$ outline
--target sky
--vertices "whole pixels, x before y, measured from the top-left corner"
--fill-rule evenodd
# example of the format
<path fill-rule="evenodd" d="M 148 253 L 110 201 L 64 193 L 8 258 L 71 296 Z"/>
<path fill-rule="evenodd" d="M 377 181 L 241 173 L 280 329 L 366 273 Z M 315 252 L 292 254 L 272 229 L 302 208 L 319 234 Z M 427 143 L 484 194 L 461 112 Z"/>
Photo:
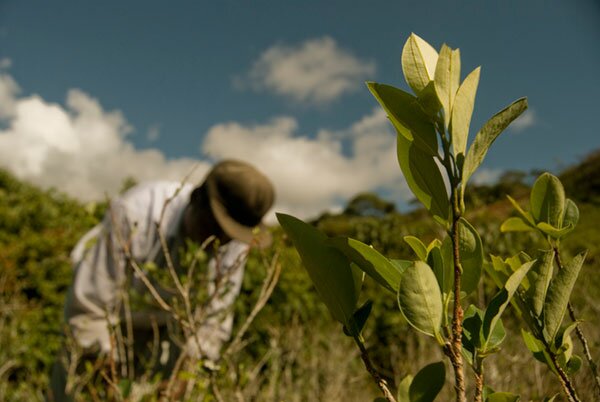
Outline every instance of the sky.
<path fill-rule="evenodd" d="M 255 165 L 273 181 L 278 196 L 274 210 L 311 218 L 326 210 L 338 210 L 358 192 L 375 191 L 405 209 L 412 198 L 397 164 L 394 131 L 364 83 L 371 80 L 408 90 L 400 66 L 401 48 L 412 31 L 438 49 L 445 43 L 462 51 L 462 78 L 479 65 L 482 70 L 469 139 L 489 117 L 516 99 L 527 95 L 530 108 L 496 141 L 473 181 L 493 183 L 505 170 L 547 170 L 556 173 L 600 147 L 598 127 L 600 88 L 600 4 L 597 0 L 541 1 L 310 1 L 104 1 L 100 2 L 0 0 L 0 165 L 23 179 L 46 188 L 52 187 L 87 202 L 116 194 L 127 176 L 141 180 L 201 180 L 212 164 L 224 158 L 243 159 Z"/>

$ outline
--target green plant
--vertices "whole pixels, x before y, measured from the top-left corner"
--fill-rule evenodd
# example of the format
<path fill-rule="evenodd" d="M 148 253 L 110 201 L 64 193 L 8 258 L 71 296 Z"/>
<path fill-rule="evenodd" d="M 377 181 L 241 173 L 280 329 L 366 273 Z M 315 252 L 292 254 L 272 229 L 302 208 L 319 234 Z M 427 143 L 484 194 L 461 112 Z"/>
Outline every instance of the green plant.
<path fill-rule="evenodd" d="M 406 80 L 414 95 L 392 86 L 371 82 L 367 83 L 369 89 L 386 112 L 397 133 L 397 152 L 400 168 L 412 192 L 448 235 L 442 239 L 435 239 L 428 244 L 413 236 L 403 237 L 417 256 L 415 261 L 389 259 L 368 245 L 352 238 L 331 238 L 309 225 L 289 215 L 278 214 L 279 222 L 297 249 L 318 293 L 335 319 L 343 325 L 344 332 L 356 342 L 366 367 L 388 401 L 433 401 L 445 380 L 444 362 L 427 365 L 413 378 L 407 376 L 402 380 L 395 397 L 387 383 L 374 367 L 365 347 L 362 331 L 371 310 L 369 300 L 359 306 L 362 273 L 366 273 L 385 289 L 396 295 L 401 313 L 413 328 L 435 339 L 453 367 L 457 402 L 466 401 L 465 362 L 473 369 L 475 386 L 474 401 L 500 401 L 519 400 L 517 395 L 493 391 L 484 385 L 484 360 L 499 351 L 506 334 L 501 316 L 516 295 L 522 298 L 523 283 L 530 283 L 536 296 L 531 299 L 537 309 L 543 300 L 546 323 L 545 352 L 553 345 L 553 357 L 564 359 L 564 365 L 551 361 L 556 372 L 566 365 L 576 366 L 577 359 L 570 354 L 568 333 L 575 327 L 561 329 L 562 315 L 584 256 L 579 257 L 558 273 L 547 294 L 541 291 L 550 276 L 540 275 L 548 256 L 537 259 L 511 259 L 511 269 L 498 281 L 499 291 L 486 306 L 471 305 L 463 309 L 470 295 L 478 286 L 484 264 L 483 243 L 478 232 L 465 216 L 465 191 L 468 181 L 481 164 L 491 145 L 503 130 L 528 107 L 525 97 L 514 102 L 489 119 L 476 134 L 471 146 L 467 148 L 470 124 L 481 68 L 477 68 L 460 82 L 460 52 L 443 44 L 439 53 L 420 37 L 412 33 L 402 51 L 402 67 Z M 514 225 L 520 230 L 529 225 L 552 238 L 566 234 L 576 224 L 574 203 L 561 199 L 552 180 L 534 188 L 535 194 L 532 198 L 532 219 L 523 222 L 511 219 L 507 225 Z M 559 376 L 566 394 L 572 402 L 577 400 L 572 383 L 564 376 Z M 534 339 L 539 340 L 542 333 L 533 332 Z"/>

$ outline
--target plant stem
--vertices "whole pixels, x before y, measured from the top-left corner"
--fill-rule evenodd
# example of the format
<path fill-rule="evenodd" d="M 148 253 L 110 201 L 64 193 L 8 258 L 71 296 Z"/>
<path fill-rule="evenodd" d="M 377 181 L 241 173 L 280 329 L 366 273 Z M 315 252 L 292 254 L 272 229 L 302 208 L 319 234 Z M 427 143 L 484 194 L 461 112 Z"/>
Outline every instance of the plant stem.
<path fill-rule="evenodd" d="M 364 345 L 363 337 L 359 334 L 354 336 L 354 339 L 360 350 L 362 359 L 368 372 L 369 372 L 384 395 L 388 402 L 397 402 L 393 395 L 388 387 L 387 382 L 373 366 L 367 351 Z"/>
<path fill-rule="evenodd" d="M 575 329 L 578 338 L 583 348 L 584 354 L 595 381 L 595 389 L 599 401 L 600 399 L 600 376 L 598 372 L 598 368 L 592 357 L 587 340 L 582 331 L 578 323 Z M 563 268 L 562 262 L 559 251 L 558 247 L 554 247 L 555 258 L 559 271 Z M 575 311 L 570 302 L 568 304 L 568 310 L 570 318 L 573 322 L 577 322 Z"/>
<path fill-rule="evenodd" d="M 453 187 L 452 195 L 453 207 L 453 218 L 451 232 L 453 246 L 454 268 L 454 309 L 452 323 L 451 353 L 449 356 L 453 366 L 455 374 L 455 380 L 456 402 L 466 402 L 465 385 L 462 352 L 462 325 L 464 313 L 460 301 L 461 278 L 462 270 L 460 259 L 459 241 L 460 243 L 459 228 L 460 210 L 458 200 L 458 195 L 456 187 Z"/>
<path fill-rule="evenodd" d="M 557 372 L 562 386 L 570 402 L 581 402 L 577 395 L 574 387 L 572 383 L 567 375 L 557 362 L 556 355 L 548 350 L 550 357 L 555 368 Z"/>
<path fill-rule="evenodd" d="M 481 363 L 480 365 L 475 371 L 475 391 L 474 402 L 482 402 L 483 400 L 483 391 L 484 379 L 483 366 Z"/>

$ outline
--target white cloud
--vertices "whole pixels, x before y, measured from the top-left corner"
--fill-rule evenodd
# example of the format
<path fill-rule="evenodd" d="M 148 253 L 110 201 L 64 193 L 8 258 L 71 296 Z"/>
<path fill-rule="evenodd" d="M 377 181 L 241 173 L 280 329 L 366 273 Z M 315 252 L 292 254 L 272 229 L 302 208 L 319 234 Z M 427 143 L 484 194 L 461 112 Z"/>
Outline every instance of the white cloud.
<path fill-rule="evenodd" d="M 9 117 L 13 115 L 15 111 L 15 104 L 17 95 L 20 93 L 20 89 L 18 85 L 12 77 L 6 73 L 2 73 L 0 68 L 0 119 L 4 119 Z"/>
<path fill-rule="evenodd" d="M 4 58 L 0 59 L 0 70 L 5 70 L 9 69 L 12 65 L 12 60 L 9 58 Z"/>
<path fill-rule="evenodd" d="M 146 135 L 146 139 L 150 142 L 154 142 L 158 140 L 160 136 L 160 127 L 158 124 L 154 124 L 149 126 Z"/>
<path fill-rule="evenodd" d="M 484 168 L 478 170 L 472 177 L 470 181 L 472 184 L 479 185 L 492 185 L 498 182 L 500 178 L 505 171 L 501 169 L 488 169 Z"/>
<path fill-rule="evenodd" d="M 514 132 L 518 133 L 522 132 L 531 127 L 537 124 L 538 120 L 537 121 L 537 116 L 533 109 L 528 109 L 520 116 L 514 121 L 510 124 L 509 129 Z"/>
<path fill-rule="evenodd" d="M 84 201 L 103 199 L 105 194 L 115 195 L 126 177 L 133 177 L 140 181 L 161 179 L 180 180 L 197 164 L 197 168 L 191 181 L 196 182 L 204 176 L 212 163 L 207 159 L 239 158 L 254 164 L 272 179 L 276 188 L 277 202 L 274 210 L 292 213 L 303 218 L 313 217 L 326 210 L 338 210 L 345 201 L 359 192 L 373 190 L 384 190 L 397 195 L 399 201 L 412 198 L 402 177 L 396 159 L 395 136 L 383 111 L 377 108 L 343 131 L 321 130 L 310 136 L 298 134 L 298 123 L 293 117 L 277 117 L 263 124 L 245 125 L 238 122 L 230 122 L 214 125 L 208 132 L 200 148 L 204 157 L 169 160 L 157 149 L 137 150 L 126 136 L 132 129 L 120 111 L 105 111 L 97 100 L 80 90 L 74 89 L 68 92 L 65 104 L 50 103 L 38 95 L 19 96 L 17 85 L 9 75 L 0 73 L 0 90 L 13 108 L 0 119 L 0 166 L 13 172 L 16 176 L 46 188 L 54 187 Z M 272 212 L 269 220 L 273 222 Z"/>
<path fill-rule="evenodd" d="M 65 106 L 48 102 L 37 95 L 17 97 L 16 82 L 8 75 L 3 73 L 0 77 L 0 95 L 11 107 L 8 112 L 2 108 L 4 129 L 0 130 L 0 166 L 7 168 L 19 177 L 46 188 L 54 187 L 82 200 L 100 199 L 106 194 L 114 194 L 119 188 L 124 178 L 131 176 L 139 180 L 162 179 L 182 180 L 197 161 L 190 159 L 167 160 L 159 150 L 137 150 L 125 138 L 131 129 L 120 112 L 103 110 L 98 101 L 80 90 L 69 90 Z M 208 169 L 209 163 L 201 162 L 194 179 L 198 180 Z"/>
<path fill-rule="evenodd" d="M 215 125 L 209 131 L 202 146 L 203 152 L 214 158 L 236 158 L 252 162 L 273 181 L 277 192 L 277 210 L 291 213 L 304 217 L 313 217 L 326 209 L 339 207 L 339 200 L 345 200 L 359 192 L 378 189 L 393 191 L 405 200 L 411 197 L 399 170 L 396 158 L 395 139 L 384 112 L 377 109 L 346 130 L 340 131 L 321 130 L 315 138 L 297 134 L 298 125 L 295 119 L 288 117 L 275 118 L 265 124 L 246 126 L 233 122 Z M 344 146 L 351 149 L 350 155 L 346 156 L 343 151 Z"/>
<path fill-rule="evenodd" d="M 374 74 L 375 70 L 375 62 L 361 60 L 338 46 L 334 39 L 326 37 L 308 40 L 297 46 L 276 45 L 264 51 L 245 77 L 237 79 L 237 84 L 243 87 L 248 86 L 255 89 L 265 89 L 300 103 L 314 103 L 319 105 L 331 102 L 343 94 L 354 90 L 360 86 L 365 78 Z"/>

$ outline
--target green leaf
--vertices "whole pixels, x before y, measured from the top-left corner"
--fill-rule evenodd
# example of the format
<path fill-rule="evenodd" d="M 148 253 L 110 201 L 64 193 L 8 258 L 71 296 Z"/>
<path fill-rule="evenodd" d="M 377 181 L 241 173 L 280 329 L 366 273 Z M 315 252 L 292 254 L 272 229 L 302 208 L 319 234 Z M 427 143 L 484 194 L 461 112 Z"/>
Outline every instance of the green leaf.
<path fill-rule="evenodd" d="M 368 275 L 381 285 L 392 292 L 397 293 L 402 273 L 402 271 L 389 260 L 372 247 L 354 239 L 339 237 L 328 239 L 328 244 L 334 247 L 342 253 Z"/>
<path fill-rule="evenodd" d="M 498 392 L 490 394 L 486 400 L 486 402 L 517 402 L 520 400 L 520 396 L 518 395 L 507 392 Z"/>
<path fill-rule="evenodd" d="M 486 310 L 483 323 L 483 336 L 485 341 L 483 348 L 486 349 L 491 340 L 490 334 L 505 309 L 524 278 L 533 265 L 533 261 L 524 264 L 508 278 L 503 288 L 494 297 L 490 302 Z"/>
<path fill-rule="evenodd" d="M 416 94 L 419 94 L 434 77 L 438 56 L 437 52 L 431 45 L 415 34 L 412 33 L 404 46 L 401 59 L 402 63 L 402 68 L 406 81 Z"/>
<path fill-rule="evenodd" d="M 414 236 L 404 236 L 404 241 L 410 246 L 417 256 L 421 261 L 427 261 L 427 256 L 428 252 L 426 246 L 421 240 Z"/>
<path fill-rule="evenodd" d="M 434 125 L 430 118 L 422 108 L 417 98 L 412 95 L 392 86 L 371 82 L 367 82 L 368 88 L 386 112 L 392 123 L 400 135 L 407 139 L 414 142 L 416 146 L 429 155 L 438 155 L 438 140 Z"/>
<path fill-rule="evenodd" d="M 533 354 L 536 359 L 540 361 L 549 365 L 551 364 L 551 359 L 544 357 L 547 356 L 543 342 L 535 337 L 532 333 L 526 330 L 521 329 L 522 336 L 524 340 L 526 346 Z"/>
<path fill-rule="evenodd" d="M 118 388 L 122 397 L 126 398 L 130 395 L 132 388 L 133 383 L 132 380 L 128 379 L 121 379 L 118 383 Z"/>
<path fill-rule="evenodd" d="M 552 280 L 549 287 L 544 305 L 544 335 L 546 342 L 551 343 L 553 342 L 558 332 L 568 305 L 569 299 L 574 285 L 586 256 L 586 251 L 578 255 L 561 269 Z"/>
<path fill-rule="evenodd" d="M 554 402 L 556 399 L 560 394 L 558 393 L 556 394 L 551 397 L 545 397 L 543 401 L 544 402 Z"/>
<path fill-rule="evenodd" d="M 424 152 L 403 136 L 398 134 L 397 139 L 397 151 L 400 167 L 409 187 L 417 198 L 434 217 L 443 222 L 447 222 L 450 212 L 450 204 L 444 181 L 438 166 L 433 157 Z"/>
<path fill-rule="evenodd" d="M 335 319 L 345 325 L 353 315 L 358 297 L 358 291 L 356 282 L 348 260 L 341 252 L 327 244 L 328 240 L 327 236 L 312 226 L 290 215 L 278 213 L 277 217 L 282 227 L 294 244 L 311 279 L 319 295 L 324 302 Z"/>
<path fill-rule="evenodd" d="M 577 321 L 568 325 L 565 329 L 560 331 L 557 335 L 555 340 L 554 345 L 555 350 L 567 350 L 567 345 L 569 342 L 572 348 L 572 342 L 570 339 L 570 333 L 577 327 L 578 323 Z"/>
<path fill-rule="evenodd" d="M 403 378 L 398 387 L 397 398 L 397 402 L 411 402 L 409 392 L 410 386 L 412 382 L 413 378 L 413 376 L 412 375 L 408 375 Z"/>
<path fill-rule="evenodd" d="M 541 315 L 549 285 L 553 274 L 553 262 L 555 254 L 553 250 L 548 250 L 536 259 L 529 275 L 536 280 L 530 282 L 531 284 L 526 294 L 531 308 L 536 318 L 541 316 Z"/>
<path fill-rule="evenodd" d="M 566 199 L 565 206 L 565 210 L 564 215 L 562 221 L 562 226 L 565 227 L 571 226 L 574 228 L 577 224 L 579 220 L 579 211 L 577 205 L 570 199 Z"/>
<path fill-rule="evenodd" d="M 573 224 L 566 227 L 559 229 L 545 222 L 539 222 L 536 226 L 540 231 L 549 236 L 553 238 L 558 239 L 564 236 L 569 233 L 574 229 Z"/>
<path fill-rule="evenodd" d="M 483 251 L 482 242 L 478 233 L 472 225 L 465 218 L 460 218 L 458 227 L 459 229 L 459 252 L 461 264 L 463 270 L 461 280 L 461 290 L 468 295 L 477 289 L 483 265 Z"/>
<path fill-rule="evenodd" d="M 513 231 L 522 232 L 531 231 L 535 229 L 520 217 L 510 217 L 502 223 L 500 229 L 502 233 L 509 232 L 515 232 Z"/>
<path fill-rule="evenodd" d="M 536 223 L 544 222 L 556 228 L 560 228 L 562 224 L 562 219 L 565 208 L 565 195 L 563 186 L 559 179 L 549 173 L 542 173 L 535 182 L 532 189 L 530 199 L 531 213 Z"/>
<path fill-rule="evenodd" d="M 420 106 L 425 113 L 431 118 L 435 120 L 437 117 L 438 113 L 442 107 L 436 94 L 434 85 L 434 81 L 430 81 L 428 85 L 418 94 L 417 98 Z"/>
<path fill-rule="evenodd" d="M 509 124 L 522 114 L 528 107 L 526 98 L 521 98 L 511 104 L 488 120 L 478 132 L 466 155 L 463 169 L 462 184 L 462 188 L 465 188 L 469 179 L 481 164 L 491 145 L 503 130 L 507 128 Z"/>
<path fill-rule="evenodd" d="M 402 277 L 398 294 L 398 300 L 400 309 L 403 315 L 410 324 L 419 331 L 432 336 L 436 336 L 439 332 L 442 320 L 443 307 L 442 304 L 442 296 L 435 275 L 429 266 L 425 262 L 417 261 L 405 271 Z"/>
<path fill-rule="evenodd" d="M 426 262 L 433 270 L 442 293 L 444 297 L 452 292 L 453 277 L 452 266 L 444 261 L 441 246 L 435 246 L 429 251 Z"/>
<path fill-rule="evenodd" d="M 400 273 L 401 276 L 413 263 L 413 261 L 396 259 L 390 259 L 389 261 L 393 264 Z"/>
<path fill-rule="evenodd" d="M 483 351 L 486 352 L 489 350 L 498 348 L 503 341 L 506 337 L 506 331 L 504 327 L 502 319 L 500 317 L 497 321 L 494 327 L 489 336 L 488 341 L 487 350 Z"/>
<path fill-rule="evenodd" d="M 566 371 L 567 375 L 571 375 L 577 372 L 581 367 L 582 363 L 582 359 L 578 356 L 577 355 L 573 355 L 569 360 L 567 363 L 566 367 Z"/>
<path fill-rule="evenodd" d="M 536 224 L 531 214 L 532 213 L 526 212 L 528 211 L 523 210 L 516 200 L 511 197 L 511 196 L 507 195 L 507 197 L 513 206 L 526 222 L 528 222 L 531 226 L 535 226 Z"/>
<path fill-rule="evenodd" d="M 372 304 L 373 304 L 371 300 L 367 300 L 360 308 L 355 311 L 348 325 L 344 325 L 343 329 L 344 333 L 348 336 L 358 336 L 362 331 L 367 320 L 370 315 L 372 308 Z"/>
<path fill-rule="evenodd" d="M 469 364 L 473 365 L 473 362 L 476 350 L 481 346 L 481 330 L 483 322 L 483 312 L 474 305 L 470 305 L 464 313 L 463 330 L 462 343 L 464 351 L 466 350 L 469 353 L 465 356 L 469 359 Z"/>
<path fill-rule="evenodd" d="M 480 67 L 478 67 L 467 76 L 457 91 L 452 111 L 449 129 L 452 135 L 452 144 L 455 157 L 461 154 L 465 155 L 469 131 L 480 74 Z"/>
<path fill-rule="evenodd" d="M 445 383 L 445 364 L 441 362 L 432 363 L 421 369 L 416 375 L 412 381 L 409 390 L 410 402 L 433 402 Z"/>
<path fill-rule="evenodd" d="M 460 57 L 460 53 L 458 49 L 454 50 L 444 44 L 440 51 L 435 72 L 435 90 L 438 98 L 444 110 L 444 122 L 445 128 L 448 128 L 455 96 L 460 84 L 460 72 L 461 66 Z"/>

